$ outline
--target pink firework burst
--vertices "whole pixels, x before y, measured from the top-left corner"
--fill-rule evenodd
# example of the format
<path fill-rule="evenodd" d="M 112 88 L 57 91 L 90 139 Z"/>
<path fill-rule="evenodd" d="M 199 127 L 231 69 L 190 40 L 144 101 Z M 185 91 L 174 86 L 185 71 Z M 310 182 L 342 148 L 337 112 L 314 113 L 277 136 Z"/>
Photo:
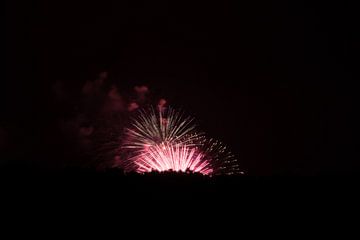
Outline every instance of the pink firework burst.
<path fill-rule="evenodd" d="M 205 175 L 229 175 L 241 173 L 237 159 L 226 148 L 221 142 L 212 139 L 208 140 L 202 132 L 198 132 L 192 118 L 184 116 L 182 112 L 177 112 L 170 108 L 163 108 L 156 110 L 150 107 L 150 110 L 139 110 L 137 115 L 132 119 L 129 127 L 125 130 L 125 137 L 123 141 L 121 149 L 125 156 L 124 160 L 121 165 L 126 171 L 135 171 L 141 173 L 155 171 L 162 172 L 166 171 L 189 172 L 196 172 Z"/>
<path fill-rule="evenodd" d="M 184 145 L 180 144 L 162 143 L 157 145 L 149 147 L 144 149 L 143 153 L 135 157 L 134 162 L 138 167 L 136 172 L 146 172 L 157 171 L 162 172 L 171 170 L 179 172 L 184 172 L 188 171 L 193 172 L 197 172 L 206 175 L 212 174 L 213 170 L 209 160 L 206 159 L 206 155 L 200 152 L 197 148 Z"/>
<path fill-rule="evenodd" d="M 147 110 L 140 109 L 137 113 L 139 113 L 133 118 L 129 128 L 126 129 L 126 138 L 123 144 L 123 148 L 142 152 L 144 147 L 157 145 L 163 142 L 181 144 L 189 146 L 196 144 L 202 136 L 202 134 L 195 131 L 196 125 L 193 124 L 193 118 L 184 116 L 183 112 L 177 112 L 170 108 L 161 108 L 161 111 L 151 108 Z"/>

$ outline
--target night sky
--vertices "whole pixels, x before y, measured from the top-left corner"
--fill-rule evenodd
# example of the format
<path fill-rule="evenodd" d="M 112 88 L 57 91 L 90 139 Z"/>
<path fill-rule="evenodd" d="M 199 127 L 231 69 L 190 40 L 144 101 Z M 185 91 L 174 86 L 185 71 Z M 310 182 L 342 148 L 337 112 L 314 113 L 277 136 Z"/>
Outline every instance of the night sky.
<path fill-rule="evenodd" d="M 358 60 L 359 40 L 356 36 L 357 28 L 355 18 L 357 13 L 354 7 L 343 2 L 318 4 L 299 1 L 206 1 L 202 2 L 128 1 L 89 1 L 85 4 L 74 1 L 43 1 L 6 1 L 5 26 L 5 76 L 2 81 L 0 122 L 1 166 L 14 165 L 21 168 L 37 166 L 49 168 L 58 166 L 60 161 L 70 161 L 59 157 L 61 151 L 70 151 L 63 147 L 65 141 L 55 128 L 57 120 L 68 111 L 58 108 L 54 102 L 52 87 L 59 81 L 66 85 L 70 95 L 75 95 L 87 81 L 95 80 L 100 72 L 107 71 L 109 81 L 117 85 L 122 93 L 131 91 L 134 86 L 147 85 L 155 98 L 165 98 L 172 105 L 181 107 L 196 118 L 202 129 L 212 136 L 225 142 L 238 157 L 243 167 L 249 175 L 310 175 L 359 172 L 359 151 L 355 144 L 358 106 L 354 104 L 357 90 L 353 82 L 359 79 Z"/>

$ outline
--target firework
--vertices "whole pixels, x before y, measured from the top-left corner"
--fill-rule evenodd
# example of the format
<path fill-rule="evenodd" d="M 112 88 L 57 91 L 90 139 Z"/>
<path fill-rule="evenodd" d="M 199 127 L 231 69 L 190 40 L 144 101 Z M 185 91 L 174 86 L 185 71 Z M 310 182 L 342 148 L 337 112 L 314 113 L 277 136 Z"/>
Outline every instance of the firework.
<path fill-rule="evenodd" d="M 138 167 L 137 172 L 144 172 L 157 171 L 162 172 L 170 170 L 180 172 L 178 171 L 184 172 L 189 171 L 194 172 L 198 172 L 202 174 L 207 175 L 211 174 L 213 170 L 210 164 L 210 161 L 207 160 L 205 155 L 198 150 L 197 148 L 193 147 L 189 147 L 185 145 L 177 144 L 162 143 L 156 146 L 152 146 L 147 149 L 141 154 L 134 159 L 135 163 Z"/>
<path fill-rule="evenodd" d="M 139 110 L 138 114 L 132 121 L 130 128 L 126 128 L 126 134 L 127 136 L 123 148 L 125 148 L 142 151 L 144 147 L 154 146 L 163 142 L 186 145 L 191 146 L 198 142 L 199 139 L 201 139 L 203 134 L 199 133 L 195 130 L 196 126 L 193 122 L 193 118 L 184 116 L 183 112 L 177 112 L 171 108 L 162 108 L 158 110 L 151 108 L 148 110 Z"/>
<path fill-rule="evenodd" d="M 221 142 L 213 139 L 208 140 L 203 133 L 197 131 L 193 118 L 184 116 L 183 112 L 177 112 L 170 108 L 167 109 L 162 107 L 157 110 L 151 108 L 148 110 L 139 110 L 138 114 L 133 119 L 129 128 L 126 129 L 126 134 L 122 149 L 128 153 L 122 167 L 128 171 L 135 171 L 141 173 L 155 171 L 161 172 L 166 171 L 197 172 L 204 175 L 237 174 L 241 174 L 237 159 Z"/>
<path fill-rule="evenodd" d="M 240 167 L 237 159 L 233 153 L 229 150 L 227 146 L 220 141 L 215 139 L 201 138 L 199 145 L 199 151 L 203 152 L 204 155 L 210 160 L 211 166 L 213 170 L 212 175 L 233 175 L 244 174 Z"/>

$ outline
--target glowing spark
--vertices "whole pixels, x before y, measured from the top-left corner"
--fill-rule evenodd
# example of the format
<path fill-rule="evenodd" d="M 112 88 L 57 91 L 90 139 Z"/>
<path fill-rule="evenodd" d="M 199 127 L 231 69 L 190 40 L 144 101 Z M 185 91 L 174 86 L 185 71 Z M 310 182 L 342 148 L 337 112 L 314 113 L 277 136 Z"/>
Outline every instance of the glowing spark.
<path fill-rule="evenodd" d="M 139 115 L 132 121 L 131 127 L 126 129 L 127 133 L 127 138 L 124 144 L 123 148 L 130 148 L 141 151 L 144 146 L 153 146 L 162 142 L 184 144 L 191 146 L 195 141 L 203 135 L 194 131 L 196 126 L 193 123 L 193 119 L 189 117 L 184 117 L 182 112 L 176 112 L 170 108 L 169 109 L 155 112 L 155 111 L 152 107 L 149 111 L 141 110 L 139 111 Z"/>
<path fill-rule="evenodd" d="M 236 158 L 226 148 L 221 142 L 212 139 L 208 140 L 203 134 L 196 131 L 196 127 L 193 123 L 193 118 L 185 117 L 182 112 L 177 112 L 171 109 L 161 108 L 157 111 L 152 108 L 149 110 L 140 110 L 138 115 L 132 121 L 129 128 L 126 129 L 126 137 L 122 149 L 128 152 L 127 160 L 123 164 L 124 169 L 130 171 L 135 171 L 141 173 L 146 172 L 157 171 L 161 172 L 166 171 L 197 172 L 206 175 L 215 175 L 224 174 L 228 175 L 235 174 L 242 174 L 238 165 Z"/>
<path fill-rule="evenodd" d="M 188 171 L 201 173 L 205 175 L 211 174 L 213 170 L 208 160 L 206 160 L 206 156 L 204 155 L 195 148 L 190 148 L 185 145 L 176 144 L 176 145 L 165 143 L 161 143 L 161 144 L 151 147 L 135 158 L 134 162 L 138 167 L 137 172 L 144 172 L 157 171 L 162 172 L 171 170 L 184 172 Z"/>

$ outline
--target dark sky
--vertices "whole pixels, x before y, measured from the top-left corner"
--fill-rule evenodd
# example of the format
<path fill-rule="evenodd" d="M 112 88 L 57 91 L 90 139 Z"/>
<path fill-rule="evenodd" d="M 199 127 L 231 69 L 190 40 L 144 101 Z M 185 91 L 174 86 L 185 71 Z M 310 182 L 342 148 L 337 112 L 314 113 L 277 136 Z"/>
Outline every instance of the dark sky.
<path fill-rule="evenodd" d="M 356 36 L 355 8 L 342 2 L 318 4 L 312 2 L 276 1 L 196 1 L 184 2 L 146 1 L 142 2 L 126 1 L 90 1 L 86 4 L 73 1 L 6 1 L 5 53 L 6 57 L 4 103 L 1 119 L 5 145 L 5 157 L 9 160 L 30 163 L 37 161 L 51 163 L 51 156 L 56 154 L 55 148 L 47 146 L 50 131 L 57 116 L 51 101 L 51 85 L 60 80 L 78 90 L 86 81 L 95 79 L 100 71 L 109 71 L 109 78 L 124 89 L 130 89 L 136 85 L 145 84 L 159 96 L 165 97 L 174 105 L 181 106 L 196 117 L 203 129 L 211 135 L 227 143 L 236 154 L 250 174 L 260 175 L 285 174 L 311 174 L 357 171 L 359 166 L 355 144 L 355 103 L 356 89 L 353 82 L 360 77 L 355 52 L 359 50 L 359 40 Z"/>

